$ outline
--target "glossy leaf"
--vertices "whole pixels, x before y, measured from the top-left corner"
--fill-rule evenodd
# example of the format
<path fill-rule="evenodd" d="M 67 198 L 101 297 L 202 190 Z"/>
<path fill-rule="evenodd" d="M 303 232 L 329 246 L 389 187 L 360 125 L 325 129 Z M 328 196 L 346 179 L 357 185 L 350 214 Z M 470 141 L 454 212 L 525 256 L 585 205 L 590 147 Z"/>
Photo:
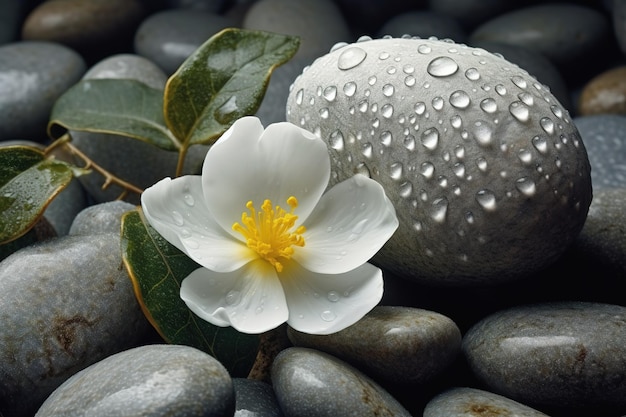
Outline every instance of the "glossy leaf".
<path fill-rule="evenodd" d="M 257 335 L 242 334 L 230 327 L 217 327 L 201 319 L 191 312 L 179 296 L 180 286 L 183 279 L 200 266 L 164 239 L 147 223 L 140 208 L 124 215 L 122 226 L 122 239 L 124 262 L 132 280 L 136 296 L 146 316 L 161 335 L 169 343 L 181 344 L 195 347 L 210 354 L 221 362 L 233 376 L 245 377 L 251 369 L 257 354 L 259 339 Z"/>
<path fill-rule="evenodd" d="M 8 243 L 26 234 L 36 223 L 54 197 L 66 187 L 73 178 L 73 167 L 66 163 L 45 157 L 44 152 L 36 148 L 25 146 L 8 146 L 0 148 L 0 244 Z"/>
<path fill-rule="evenodd" d="M 135 138 L 155 145 L 166 150 L 176 151 L 180 149 L 180 144 L 167 128 L 163 116 L 163 91 L 152 88 L 136 80 L 124 79 L 92 79 L 81 81 L 65 92 L 54 104 L 48 126 L 48 135 L 53 138 L 58 138 L 67 130 L 85 131 L 115 134 Z"/>
<path fill-rule="evenodd" d="M 211 38 L 189 57 L 169 79 L 165 89 L 164 102 L 166 124 L 179 140 L 187 145 L 212 143 L 238 118 L 256 113 L 264 96 L 271 74 L 275 67 L 288 61 L 295 53 L 299 46 L 299 38 L 291 36 L 266 32 L 236 29 L 225 29 Z"/>

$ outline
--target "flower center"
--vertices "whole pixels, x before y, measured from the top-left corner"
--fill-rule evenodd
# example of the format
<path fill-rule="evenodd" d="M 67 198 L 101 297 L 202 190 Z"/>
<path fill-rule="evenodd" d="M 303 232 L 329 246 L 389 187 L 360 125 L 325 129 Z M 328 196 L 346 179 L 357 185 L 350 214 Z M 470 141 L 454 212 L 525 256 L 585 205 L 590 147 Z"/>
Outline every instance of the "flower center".
<path fill-rule="evenodd" d="M 279 259 L 290 259 L 294 252 L 294 246 L 302 247 L 306 244 L 302 235 L 306 230 L 305 226 L 300 226 L 293 231 L 292 230 L 298 217 L 292 213 L 298 205 L 297 199 L 293 195 L 286 200 L 291 209 L 288 213 L 278 205 L 273 208 L 270 199 L 264 200 L 260 212 L 256 210 L 251 200 L 245 205 L 250 213 L 242 212 L 241 223 L 237 222 L 232 225 L 233 230 L 242 234 L 246 241 L 247 246 L 256 252 L 273 266 L 278 272 L 282 272 L 283 266 Z"/>

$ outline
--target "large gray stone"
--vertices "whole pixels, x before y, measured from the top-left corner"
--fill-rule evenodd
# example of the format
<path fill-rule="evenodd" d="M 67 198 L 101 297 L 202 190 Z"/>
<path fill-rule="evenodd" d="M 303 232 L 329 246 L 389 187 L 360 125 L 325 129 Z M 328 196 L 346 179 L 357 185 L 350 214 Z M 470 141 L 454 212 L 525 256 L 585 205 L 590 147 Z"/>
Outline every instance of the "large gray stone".
<path fill-rule="evenodd" d="M 67 236 L 24 248 L 0 262 L 0 366 L 0 412 L 7 417 L 30 417 L 49 394 L 73 374 L 109 355 L 137 345 L 145 340 L 151 329 L 134 295 L 131 282 L 122 264 L 119 233 L 87 236 Z"/>
<path fill-rule="evenodd" d="M 400 276 L 433 284 L 478 285 L 500 283 L 524 277 L 553 263 L 574 240 L 583 226 L 591 199 L 590 167 L 585 148 L 574 123 L 550 91 L 520 67 L 484 50 L 437 40 L 395 38 L 363 41 L 339 47 L 317 60 L 294 81 L 287 103 L 287 120 L 313 132 L 327 142 L 332 163 L 331 184 L 361 173 L 381 183 L 395 207 L 401 225 L 375 258 L 381 267 Z"/>
<path fill-rule="evenodd" d="M 235 409 L 235 399 L 232 381 L 226 369 L 213 357 L 192 347 L 175 345 L 147 345 L 121 352 L 106 358 L 76 374 L 55 390 L 36 413 L 35 417 L 162 417 L 169 416 L 192 417 L 232 417 Z"/>

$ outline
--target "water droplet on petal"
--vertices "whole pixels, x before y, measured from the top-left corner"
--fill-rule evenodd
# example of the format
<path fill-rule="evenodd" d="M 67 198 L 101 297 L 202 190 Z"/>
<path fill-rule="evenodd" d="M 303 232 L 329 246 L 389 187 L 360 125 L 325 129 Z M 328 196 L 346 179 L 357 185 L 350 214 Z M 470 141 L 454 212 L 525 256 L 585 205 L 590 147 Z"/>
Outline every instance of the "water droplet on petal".
<path fill-rule="evenodd" d="M 195 201 L 194 197 L 190 194 L 185 194 L 183 198 L 185 203 L 189 206 L 192 207 L 195 205 Z"/>
<path fill-rule="evenodd" d="M 428 73 L 432 76 L 437 77 L 444 77 L 452 75 L 456 73 L 459 67 L 455 60 L 449 57 L 445 56 L 441 56 L 434 59 L 428 64 L 427 69 Z"/>
<path fill-rule="evenodd" d="M 366 51 L 359 47 L 353 46 L 344 49 L 341 53 L 338 59 L 337 63 L 339 70 L 348 70 L 357 66 L 364 61 L 367 55 Z"/>
<path fill-rule="evenodd" d="M 340 300 L 340 294 L 336 291 L 330 291 L 327 295 L 327 299 L 332 302 L 336 302 Z"/>
<path fill-rule="evenodd" d="M 525 177 L 521 178 L 519 178 L 515 183 L 517 189 L 523 194 L 527 196 L 531 196 L 535 194 L 536 190 L 536 185 L 535 183 L 532 179 Z"/>
<path fill-rule="evenodd" d="M 336 314 L 329 310 L 324 310 L 320 315 L 321 319 L 327 322 L 331 322 L 335 320 L 336 318 Z"/>
<path fill-rule="evenodd" d="M 487 211 L 491 211 L 495 210 L 496 206 L 496 201 L 495 194 L 489 190 L 484 189 L 477 192 L 475 196 L 476 200 L 482 208 Z"/>
<path fill-rule="evenodd" d="M 233 290 L 229 291 L 225 297 L 225 303 L 229 306 L 234 306 L 238 304 L 241 300 L 241 295 L 239 291 L 238 291 Z"/>
<path fill-rule="evenodd" d="M 182 226 L 184 224 L 184 220 L 182 214 L 179 212 L 175 210 L 171 212 L 171 214 L 173 222 L 178 226 Z"/>

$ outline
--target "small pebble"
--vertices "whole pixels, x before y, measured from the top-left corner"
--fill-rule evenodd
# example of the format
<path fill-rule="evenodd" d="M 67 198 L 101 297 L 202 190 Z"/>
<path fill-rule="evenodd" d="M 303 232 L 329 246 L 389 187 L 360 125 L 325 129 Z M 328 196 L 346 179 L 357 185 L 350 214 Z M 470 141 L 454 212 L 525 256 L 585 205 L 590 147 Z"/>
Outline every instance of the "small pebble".
<path fill-rule="evenodd" d="M 232 382 L 235 390 L 236 409 L 234 417 L 283 417 L 283 413 L 279 406 L 272 386 L 264 381 L 242 378 L 233 378 Z"/>
<path fill-rule="evenodd" d="M 313 348 L 326 352 L 351 364 L 378 381 L 401 383 L 426 383 L 449 367 L 460 352 L 461 334 L 454 322 L 444 315 L 431 311 L 414 308 L 391 306 L 377 306 L 359 321 L 353 325 L 336 333 L 322 336 L 305 334 L 289 328 L 288 333 L 291 342 L 297 346 Z"/>
<path fill-rule="evenodd" d="M 69 230 L 69 235 L 93 235 L 107 233 L 120 233 L 121 229 L 121 220 L 123 215 L 128 212 L 134 210 L 136 206 L 124 201 L 111 201 L 103 203 L 95 204 L 86 208 L 77 214 Z"/>
<path fill-rule="evenodd" d="M 424 410 L 423 417 L 509 417 L 549 417 L 545 414 L 508 398 L 486 391 L 473 388 L 462 387 L 460 388 L 453 388 L 440 394 L 430 401 Z"/>
<path fill-rule="evenodd" d="M 451 39 L 458 43 L 462 43 L 466 42 L 467 34 L 458 21 L 448 15 L 436 12 L 423 10 L 421 11 L 411 11 L 397 15 L 388 20 L 378 31 L 376 37 L 381 37 L 387 35 L 395 37 L 401 37 L 406 34 L 423 38 L 428 38 L 432 36 L 441 39 Z"/>
<path fill-rule="evenodd" d="M 349 416 L 410 417 L 409 412 L 385 390 L 362 372 L 342 361 L 328 354 L 312 349 L 297 347 L 290 347 L 280 352 L 274 360 L 271 373 L 272 383 L 281 408 L 286 416 L 313 417 L 345 417 Z"/>
<path fill-rule="evenodd" d="M 626 413 L 626 317 L 626 307 L 601 303 L 563 301 L 517 306 L 494 313 L 475 324 L 463 337 L 463 351 L 471 369 L 478 378 L 494 392 L 543 411 L 580 412 L 590 415 L 601 412 Z"/>
<path fill-rule="evenodd" d="M 583 88 L 579 98 L 578 109 L 578 114 L 584 116 L 598 114 L 626 114 L 626 66 L 620 66 L 601 73 L 597 75 L 586 84 Z"/>
<path fill-rule="evenodd" d="M 36 417 L 98 417 L 125 416 L 150 417 L 173 416 L 198 417 L 219 417 L 232 416 L 235 408 L 235 398 L 232 381 L 226 369 L 213 357 L 192 347 L 176 345 L 146 345 L 124 351 L 106 358 L 75 374 L 52 393 L 35 414 Z"/>

